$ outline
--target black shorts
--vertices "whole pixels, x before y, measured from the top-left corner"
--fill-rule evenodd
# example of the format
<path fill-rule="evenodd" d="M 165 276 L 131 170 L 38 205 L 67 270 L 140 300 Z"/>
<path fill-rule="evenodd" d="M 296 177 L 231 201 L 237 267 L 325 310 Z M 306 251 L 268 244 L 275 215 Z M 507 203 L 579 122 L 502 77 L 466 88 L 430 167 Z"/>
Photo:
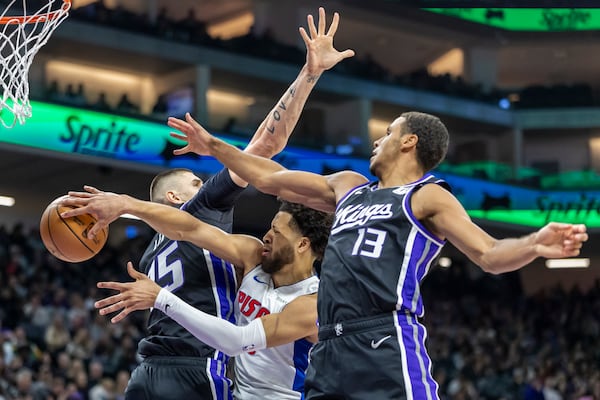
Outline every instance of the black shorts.
<path fill-rule="evenodd" d="M 152 356 L 146 358 L 133 372 L 125 392 L 125 400 L 193 400 L 197 399 L 218 400 L 233 400 L 231 388 L 232 382 L 226 376 L 226 367 L 221 361 L 210 358 L 197 358 L 173 356 Z"/>
<path fill-rule="evenodd" d="M 395 312 L 389 314 L 319 327 L 319 341 L 312 349 L 305 382 L 305 400 L 402 400 L 411 399 L 438 400 L 437 385 L 431 376 L 431 361 L 425 350 L 424 344 L 426 333 L 424 326 L 410 313 Z"/>

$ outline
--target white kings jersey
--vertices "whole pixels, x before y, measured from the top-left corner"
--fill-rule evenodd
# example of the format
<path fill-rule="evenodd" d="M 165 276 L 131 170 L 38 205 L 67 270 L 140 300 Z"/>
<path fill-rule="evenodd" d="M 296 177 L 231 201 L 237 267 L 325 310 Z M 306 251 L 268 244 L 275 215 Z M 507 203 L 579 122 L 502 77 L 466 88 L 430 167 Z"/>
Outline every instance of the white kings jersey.
<path fill-rule="evenodd" d="M 303 394 L 305 373 L 308 365 L 308 353 L 313 344 L 305 339 L 301 339 L 294 342 L 253 352 L 243 353 L 235 357 L 235 380 L 234 397 L 239 400 L 299 400 Z M 316 275 L 291 285 L 274 288 L 270 275 L 264 272 L 260 265 L 247 274 L 243 279 L 238 292 L 236 314 L 237 325 L 244 326 L 253 320 L 267 314 L 281 312 L 286 305 L 301 295 L 317 293 L 319 281 Z"/>

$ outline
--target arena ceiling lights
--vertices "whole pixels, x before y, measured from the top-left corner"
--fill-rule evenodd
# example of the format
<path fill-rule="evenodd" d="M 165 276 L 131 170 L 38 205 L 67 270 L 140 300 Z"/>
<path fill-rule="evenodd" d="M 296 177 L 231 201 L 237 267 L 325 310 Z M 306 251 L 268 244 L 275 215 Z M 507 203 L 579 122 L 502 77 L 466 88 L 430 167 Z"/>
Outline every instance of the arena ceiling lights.
<path fill-rule="evenodd" d="M 12 207 L 15 203 L 15 199 L 13 197 L 7 196 L 0 196 L 0 206 Z"/>
<path fill-rule="evenodd" d="M 571 268 L 588 268 L 590 265 L 590 258 L 570 258 L 568 259 L 550 259 L 546 260 L 546 267 L 550 269 Z"/>

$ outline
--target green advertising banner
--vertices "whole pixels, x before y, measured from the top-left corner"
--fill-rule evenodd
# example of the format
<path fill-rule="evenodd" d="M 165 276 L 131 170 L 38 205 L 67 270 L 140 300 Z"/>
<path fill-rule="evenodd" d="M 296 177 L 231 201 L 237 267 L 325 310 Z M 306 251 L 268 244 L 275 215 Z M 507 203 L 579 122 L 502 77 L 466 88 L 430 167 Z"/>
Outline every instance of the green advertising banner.
<path fill-rule="evenodd" d="M 103 158 L 170 168 L 181 167 L 204 173 L 214 173 L 221 169 L 222 165 L 212 157 L 203 157 L 192 154 L 177 156 L 173 155 L 173 150 L 182 147 L 185 143 L 170 137 L 171 129 L 164 123 L 149 121 L 49 103 L 32 102 L 33 116 L 24 124 L 0 131 L 0 142 L 63 153 Z M 286 167 L 320 173 L 327 171 L 355 167 L 362 173 L 368 175 L 368 164 L 366 160 L 326 153 L 319 151 L 289 146 L 275 158 Z M 243 148 L 249 139 L 218 135 L 222 139 L 235 146 Z"/>
<path fill-rule="evenodd" d="M 134 163 L 140 163 L 168 168 L 182 167 L 205 173 L 215 173 L 223 166 L 212 157 L 202 157 L 194 155 L 176 156 L 172 154 L 174 149 L 182 146 L 169 136 L 171 129 L 165 124 L 47 103 L 33 102 L 33 116 L 23 125 L 18 125 L 11 129 L 0 129 L 0 142 L 27 147 L 53 151 L 62 154 L 77 154 L 83 157 L 91 156 Z M 590 228 L 600 228 L 600 190 L 567 190 L 558 187 L 552 190 L 514 185 L 464 175 L 469 172 L 458 167 L 451 172 L 440 169 L 433 173 L 450 184 L 454 194 L 467 210 L 471 217 L 484 220 L 531 227 L 540 227 L 550 221 L 584 223 Z M 289 146 L 275 159 L 287 168 L 325 174 L 345 169 L 352 169 L 372 179 L 369 173 L 369 159 L 335 155 L 308 149 Z M 247 141 L 218 135 L 235 146 L 243 147 Z M 483 168 L 480 164 L 469 168 Z"/>
<path fill-rule="evenodd" d="M 600 9 L 592 8 L 425 8 L 425 10 L 465 20 L 511 31 L 569 31 L 600 30 Z"/>
<path fill-rule="evenodd" d="M 97 112 L 38 102 L 32 102 L 33 116 L 23 125 L 17 125 L 11 129 L 3 129 L 0 138 L 3 142 L 61 152 L 98 156 L 108 158 L 121 159 L 129 161 L 152 162 L 159 158 L 169 141 L 169 128 L 165 125 Z"/>
<path fill-rule="evenodd" d="M 589 228 L 596 228 L 600 227 L 600 216 L 597 210 L 590 212 L 587 210 L 555 210 L 548 212 L 544 212 L 536 209 L 530 210 L 468 210 L 469 217 L 477 219 L 498 222 L 515 225 L 519 225 L 538 228 L 543 226 L 550 221 L 557 222 L 584 224 Z"/>

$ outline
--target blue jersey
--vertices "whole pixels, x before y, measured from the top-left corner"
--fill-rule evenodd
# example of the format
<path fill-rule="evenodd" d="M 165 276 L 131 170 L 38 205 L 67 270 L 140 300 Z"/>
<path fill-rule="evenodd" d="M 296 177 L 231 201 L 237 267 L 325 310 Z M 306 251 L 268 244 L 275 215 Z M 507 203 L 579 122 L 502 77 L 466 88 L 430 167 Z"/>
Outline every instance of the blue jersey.
<path fill-rule="evenodd" d="M 337 204 L 334 221 L 322 264 L 321 281 L 318 296 L 319 323 L 323 325 L 392 312 L 396 310 L 406 310 L 417 316 L 422 316 L 424 312 L 420 289 L 420 284 L 445 242 L 427 230 L 413 215 L 410 203 L 412 193 L 424 185 L 432 183 L 447 185 L 429 174 L 419 181 L 402 186 L 379 189 L 377 182 L 372 182 L 353 189 Z"/>
<path fill-rule="evenodd" d="M 139 268 L 160 286 L 166 288 L 191 305 L 209 314 L 214 315 L 235 323 L 234 304 L 236 297 L 236 278 L 233 266 L 207 251 L 188 242 L 171 240 L 157 233 L 142 257 Z M 200 341 L 177 323 L 158 310 L 152 310 L 148 323 L 149 335 L 139 343 L 139 352 L 144 356 L 158 355 L 163 356 L 207 357 L 223 361 L 227 359 L 225 355 Z M 200 220 L 231 233 L 233 218 L 233 204 L 243 190 L 232 181 L 227 170 L 223 170 L 205 182 L 196 195 L 181 208 Z"/>

